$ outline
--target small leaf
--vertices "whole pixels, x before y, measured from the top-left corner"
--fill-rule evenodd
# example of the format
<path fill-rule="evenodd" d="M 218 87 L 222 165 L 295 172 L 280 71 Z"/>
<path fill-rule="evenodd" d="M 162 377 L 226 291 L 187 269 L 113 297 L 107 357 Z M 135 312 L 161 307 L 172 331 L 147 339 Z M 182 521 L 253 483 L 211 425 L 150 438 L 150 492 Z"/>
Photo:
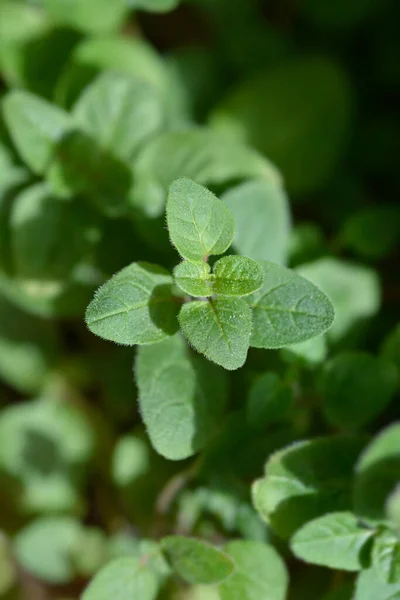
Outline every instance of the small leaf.
<path fill-rule="evenodd" d="M 222 254 L 230 245 L 234 236 L 234 219 L 225 204 L 204 187 L 186 179 L 181 179 L 176 181 L 170 186 L 166 208 L 168 229 L 172 242 L 182 257 L 192 261 L 200 261 L 205 257 L 215 254 Z"/>
<path fill-rule="evenodd" d="M 289 201 L 283 188 L 279 183 L 260 179 L 245 182 L 228 190 L 221 198 L 225 202 L 235 218 L 236 230 L 233 246 L 238 253 L 256 260 L 267 260 L 280 264 L 286 264 L 289 249 L 290 217 Z"/>
<path fill-rule="evenodd" d="M 95 79 L 93 83 L 87 86 L 75 105 L 72 114 L 79 128 L 91 136 L 114 155 L 119 158 L 129 160 L 148 137 L 160 129 L 163 119 L 163 109 L 158 91 L 151 85 L 138 78 L 118 72 L 105 72 Z"/>
<path fill-rule="evenodd" d="M 372 564 L 379 576 L 385 583 L 392 584 L 400 584 L 400 541 L 398 537 L 389 531 L 384 531 L 375 539 L 372 552 Z"/>
<path fill-rule="evenodd" d="M 39 579 L 52 584 L 65 584 L 73 580 L 75 576 L 75 569 L 72 559 L 72 555 L 79 543 L 80 539 L 81 526 L 74 518 L 66 516 L 58 517 L 45 517 L 35 520 L 19 532 L 14 540 L 14 552 L 17 560 L 26 571 Z"/>
<path fill-rule="evenodd" d="M 262 286 L 264 279 L 264 272 L 262 267 L 252 259 L 233 255 L 224 257 L 217 261 L 213 268 L 215 279 L 213 287 L 213 292 L 218 295 L 230 297 L 239 296 L 246 296 L 256 291 Z"/>
<path fill-rule="evenodd" d="M 4 118 L 12 138 L 21 157 L 35 174 L 43 175 L 46 170 L 54 154 L 56 146 L 71 126 L 70 118 L 68 114 L 58 107 L 39 97 L 27 91 L 17 90 L 7 94 L 3 101 L 3 108 Z"/>
<path fill-rule="evenodd" d="M 277 348 L 301 342 L 321 334 L 330 327 L 334 319 L 334 310 L 327 296 L 309 281 L 286 268 L 272 263 L 262 262 L 265 275 L 262 288 L 246 299 L 253 311 L 253 332 L 250 346 L 260 348 Z"/>
<path fill-rule="evenodd" d="M 170 536 L 165 538 L 161 542 L 161 547 L 172 567 L 177 573 L 181 577 L 187 582 L 191 584 L 213 584 L 218 583 L 224 580 L 232 574 L 235 568 L 234 562 L 229 556 L 216 548 L 210 545 L 198 540 L 181 536 Z"/>
<path fill-rule="evenodd" d="M 251 311 L 243 299 L 230 299 L 218 298 L 211 301 L 194 301 L 183 305 L 179 315 L 179 323 L 185 336 L 197 351 L 205 355 L 208 359 L 229 370 L 235 370 L 242 366 L 246 359 L 251 333 L 252 324 Z"/>
<path fill-rule="evenodd" d="M 158 594 L 159 585 L 156 574 L 150 568 L 148 562 L 142 558 L 129 557 L 115 559 L 104 567 L 100 571 L 85 590 L 82 596 L 82 600 L 127 600 L 131 598 L 137 598 L 141 600 L 155 600 Z"/>
<path fill-rule="evenodd" d="M 232 558 L 236 568 L 232 575 L 225 581 L 221 583 L 219 588 L 221 600 L 285 600 L 288 588 L 288 574 L 284 562 L 273 547 L 259 542 L 247 540 L 240 540 L 227 543 L 225 550 Z"/>
<path fill-rule="evenodd" d="M 292 538 L 290 544 L 292 550 L 296 556 L 310 563 L 325 566 L 334 569 L 353 571 L 357 571 L 362 569 L 361 551 L 366 543 L 373 535 L 374 531 L 361 526 L 356 516 L 349 512 L 339 512 L 328 514 L 308 522 L 297 531 Z"/>
<path fill-rule="evenodd" d="M 188 294 L 195 297 L 207 297 L 212 295 L 212 280 L 210 276 L 210 269 L 209 264 L 203 261 L 194 263 L 195 262 L 184 261 L 175 268 L 173 273 L 175 281 L 182 290 Z"/>
<path fill-rule="evenodd" d="M 378 523 L 386 522 L 385 504 L 389 495 L 395 488 L 399 480 L 400 464 L 400 423 L 392 423 L 377 435 L 362 453 L 357 464 L 354 486 L 354 503 L 357 514 L 361 517 Z"/>
<path fill-rule="evenodd" d="M 395 366 L 366 353 L 358 352 L 343 352 L 338 354 L 324 365 L 320 380 L 320 389 L 324 398 L 323 409 L 328 421 L 336 426 L 346 428 L 361 428 L 370 422 L 387 407 L 395 392 L 397 379 Z"/>
<path fill-rule="evenodd" d="M 87 325 L 92 332 L 103 338 L 124 345 L 148 344 L 160 341 L 177 331 L 178 325 L 176 318 L 178 305 L 174 300 L 171 289 L 172 279 L 168 271 L 160 267 L 141 262 L 133 263 L 116 274 L 99 289 L 87 309 L 86 316 Z"/>
<path fill-rule="evenodd" d="M 227 391 L 225 373 L 202 358 L 190 355 L 186 344 L 181 336 L 177 335 L 153 346 L 139 348 L 135 369 L 139 394 L 140 411 L 153 446 L 157 452 L 171 460 L 181 460 L 193 455 L 207 443 L 219 424 L 225 404 Z"/>
<path fill-rule="evenodd" d="M 372 316 L 378 311 L 380 304 L 380 288 L 378 276 L 374 270 L 364 266 L 332 258 L 323 258 L 314 262 L 303 265 L 296 270 L 299 274 L 313 282 L 330 298 L 335 310 L 335 320 L 327 336 L 334 341 L 341 338 L 357 323 L 361 320 Z"/>
<path fill-rule="evenodd" d="M 293 391 L 289 386 L 282 383 L 278 375 L 273 372 L 267 372 L 256 379 L 250 389 L 246 409 L 247 418 L 251 427 L 258 429 L 263 429 L 287 416 L 289 410 L 293 401 Z"/>
<path fill-rule="evenodd" d="M 256 481 L 253 487 L 253 503 L 261 515 L 280 536 L 286 539 L 307 522 L 330 512 L 352 510 L 353 468 L 363 445 L 363 439 L 352 437 L 334 437 L 332 438 L 322 438 L 295 443 L 271 455 L 266 464 L 264 477 Z"/>
<path fill-rule="evenodd" d="M 382 581 L 374 568 L 370 568 L 361 572 L 357 580 L 355 593 L 352 597 L 352 600 L 400 600 L 400 583 L 392 584 L 387 584 Z"/>

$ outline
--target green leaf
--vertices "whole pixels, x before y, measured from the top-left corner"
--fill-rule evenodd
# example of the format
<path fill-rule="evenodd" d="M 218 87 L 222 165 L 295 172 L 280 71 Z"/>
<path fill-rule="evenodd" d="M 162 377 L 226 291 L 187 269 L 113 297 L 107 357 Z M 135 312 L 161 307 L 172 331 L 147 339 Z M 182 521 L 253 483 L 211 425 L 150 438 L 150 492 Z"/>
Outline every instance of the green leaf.
<path fill-rule="evenodd" d="M 357 580 L 355 593 L 351 600 L 400 600 L 400 584 L 386 584 L 380 579 L 375 569 L 371 568 L 372 569 L 365 570 L 361 572 Z"/>
<path fill-rule="evenodd" d="M 321 334 L 330 327 L 334 319 L 334 310 L 327 296 L 309 281 L 284 267 L 267 262 L 262 263 L 265 272 L 263 288 L 246 299 L 253 312 L 253 332 L 251 340 L 251 346 L 259 348 L 277 348 L 292 344 L 301 342 Z"/>
<path fill-rule="evenodd" d="M 273 547 L 259 542 L 244 540 L 237 540 L 228 543 L 225 550 L 233 559 L 235 566 L 235 572 L 219 586 L 221 600 L 285 600 L 288 587 L 288 575 L 284 562 Z"/>
<path fill-rule="evenodd" d="M 213 286 L 213 291 L 216 295 L 231 297 L 248 295 L 260 289 L 263 284 L 264 278 L 264 272 L 262 267 L 256 262 L 249 258 L 232 255 L 221 258 L 214 264 L 213 271 L 215 279 Z"/>
<path fill-rule="evenodd" d="M 400 466 L 400 423 L 393 423 L 387 427 L 375 437 L 362 454 L 357 464 L 354 488 L 354 503 L 357 514 L 361 517 L 378 523 L 386 521 L 385 505 L 389 495 L 395 488 L 398 482 Z"/>
<path fill-rule="evenodd" d="M 115 600 L 127 600 L 130 598 L 137 598 L 141 600 L 155 600 L 158 594 L 158 590 L 159 586 L 156 574 L 149 568 L 148 561 L 133 557 L 126 557 L 113 560 L 100 571 L 85 590 L 82 596 L 82 600 L 110 600 L 111 597 Z"/>
<path fill-rule="evenodd" d="M 40 175 L 44 174 L 54 155 L 57 144 L 71 127 L 70 116 L 60 108 L 29 92 L 21 90 L 17 90 L 8 93 L 3 101 L 3 112 L 5 121 L 13 141 L 21 157 L 35 174 Z"/>
<path fill-rule="evenodd" d="M 86 0 L 83 2 L 80 0 L 70 0 L 66 3 L 65 0 L 43 0 L 45 8 L 54 19 L 61 24 L 66 24 L 91 34 L 102 34 L 117 30 L 122 24 L 128 12 L 126 0 L 114 0 L 110 2 L 107 0 Z"/>
<path fill-rule="evenodd" d="M 303 194 L 320 188 L 331 176 L 346 146 L 346 140 L 352 112 L 352 91 L 347 75 L 337 63 L 327 58 L 310 56 L 279 63 L 275 68 L 243 82 L 229 95 L 213 113 L 211 121 L 216 128 L 240 139 L 244 139 L 275 163 L 282 171 L 289 190 L 297 194 Z M 322 129 L 325 135 L 320 135 Z"/>
<path fill-rule="evenodd" d="M 152 12 L 165 12 L 170 11 L 176 8 L 180 2 L 180 0 L 127 0 L 129 5 L 134 9 L 147 11 Z"/>
<path fill-rule="evenodd" d="M 307 562 L 318 565 L 326 566 L 332 569 L 352 571 L 362 570 L 363 564 L 361 553 L 366 543 L 373 535 L 374 531 L 361 526 L 356 516 L 349 512 L 338 512 L 328 514 L 308 522 L 295 533 L 290 542 L 290 547 L 297 557 Z"/>
<path fill-rule="evenodd" d="M 112 474 L 113 480 L 118 487 L 123 487 L 131 484 L 141 476 L 147 474 L 151 466 L 148 446 L 145 441 L 137 437 L 127 435 L 120 437 L 114 449 L 112 464 Z"/>
<path fill-rule="evenodd" d="M 174 180 L 183 177 L 191 179 L 202 185 L 220 185 L 246 178 L 257 177 L 279 184 L 281 180 L 277 170 L 265 159 L 252 149 L 244 144 L 234 141 L 218 132 L 203 128 L 193 128 L 177 131 L 162 133 L 149 142 L 138 156 L 134 166 L 134 180 L 139 187 L 141 181 L 151 181 L 165 199 L 168 188 Z M 146 206 L 146 198 L 141 196 L 134 190 L 135 203 L 139 206 Z M 163 204 L 158 214 L 162 214 Z"/>
<path fill-rule="evenodd" d="M 145 141 L 162 127 L 163 119 L 163 109 L 160 96 L 156 88 L 142 80 L 126 74 L 114 72 L 105 72 L 95 79 L 84 91 L 73 108 L 73 113 L 74 120 L 78 127 L 94 138 L 103 147 L 119 158 L 129 160 Z"/>
<path fill-rule="evenodd" d="M 284 384 L 276 373 L 272 372 L 266 372 L 255 380 L 250 389 L 247 401 L 246 412 L 248 421 L 251 427 L 258 429 L 263 429 L 275 422 L 285 418 L 288 414 L 293 402 L 293 392 L 290 386 Z"/>
<path fill-rule="evenodd" d="M 352 490 L 354 465 L 363 445 L 363 439 L 349 437 L 317 438 L 310 441 L 298 442 L 271 455 L 266 464 L 264 477 L 256 481 L 253 487 L 253 502 L 261 515 L 281 537 L 288 538 L 298 529 L 310 520 L 331 512 L 352 510 Z"/>
<path fill-rule="evenodd" d="M 296 270 L 299 274 L 313 282 L 330 298 L 335 309 L 335 320 L 328 334 L 329 338 L 335 341 L 341 338 L 357 323 L 362 319 L 373 316 L 378 310 L 380 305 L 380 286 L 376 272 L 370 268 L 332 258 L 323 258 L 315 262 L 304 265 Z"/>
<path fill-rule="evenodd" d="M 212 279 L 210 275 L 210 266 L 204 261 L 193 263 L 195 262 L 183 261 L 174 269 L 173 273 L 174 279 L 178 286 L 186 293 L 196 297 L 206 297 L 211 296 L 213 292 L 212 287 Z"/>
<path fill-rule="evenodd" d="M 203 359 L 189 354 L 187 347 L 182 337 L 178 335 L 153 346 L 139 348 L 136 364 L 136 375 L 139 392 L 140 411 L 147 428 L 152 444 L 156 451 L 171 460 L 182 460 L 192 455 L 202 448 L 213 435 L 220 422 L 226 399 L 227 391 L 225 373 Z"/>
<path fill-rule="evenodd" d="M 94 435 L 90 424 L 84 414 L 71 403 L 56 395 L 55 389 L 51 395 L 40 400 L 24 402 L 4 408 L 0 411 L 0 469 L 18 481 L 21 487 L 18 502 L 23 510 L 34 511 L 62 511 L 76 508 L 79 500 L 79 490 L 85 480 L 81 469 L 89 461 L 94 449 Z"/>
<path fill-rule="evenodd" d="M 400 541 L 398 537 L 389 531 L 383 531 L 374 541 L 372 553 L 372 564 L 379 576 L 385 583 L 392 584 L 400 584 Z"/>
<path fill-rule="evenodd" d="M 239 369 L 245 363 L 250 340 L 252 325 L 251 311 L 243 299 L 217 298 L 216 300 L 206 301 L 194 301 L 183 305 L 179 314 L 179 323 L 184 335 L 197 351 L 205 355 L 208 359 L 229 370 Z"/>
<path fill-rule="evenodd" d="M 9 385 L 21 393 L 33 394 L 38 392 L 44 384 L 51 370 L 55 366 L 60 354 L 60 340 L 56 329 L 53 323 L 32 316 L 20 310 L 0 294 L 0 378 Z"/>
<path fill-rule="evenodd" d="M 11 246 L 13 264 L 16 276 L 21 279 L 62 281 L 69 277 L 74 267 L 88 255 L 100 235 L 97 216 L 86 206 L 79 202 L 66 202 L 54 196 L 46 183 L 38 183 L 26 189 L 15 197 L 10 216 Z"/>
<path fill-rule="evenodd" d="M 259 180 L 248 181 L 230 189 L 221 196 L 234 216 L 236 224 L 236 231 L 233 246 L 238 253 L 249 257 L 255 260 L 267 260 L 280 264 L 286 264 L 288 256 L 290 228 L 290 215 L 289 202 L 283 187 L 276 182 Z"/>
<path fill-rule="evenodd" d="M 79 543 L 81 527 L 78 521 L 71 517 L 65 516 L 45 517 L 35 520 L 19 532 L 14 540 L 14 550 L 15 556 L 20 565 L 29 573 L 39 579 L 51 584 L 65 584 L 71 582 L 75 576 L 75 570 L 72 559 L 72 554 Z"/>
<path fill-rule="evenodd" d="M 390 363 L 363 352 L 354 352 L 346 351 L 338 354 L 325 364 L 320 379 L 320 389 L 324 399 L 323 409 L 328 421 L 336 426 L 344 428 L 361 428 L 366 425 L 385 409 L 393 397 L 396 387 L 397 377 L 395 367 Z"/>
<path fill-rule="evenodd" d="M 160 267 L 142 262 L 127 266 L 105 283 L 98 291 L 86 311 L 86 323 L 91 331 L 102 338 L 124 345 L 147 344 L 158 342 L 176 332 L 178 328 L 176 317 L 179 305 L 174 300 L 171 289 L 172 278 L 166 270 Z"/>
<path fill-rule="evenodd" d="M 393 492 L 391 493 L 386 502 L 386 513 L 390 521 L 394 526 L 397 532 L 400 533 L 400 485 L 397 485 Z"/>
<path fill-rule="evenodd" d="M 95 206 L 108 217 L 114 218 L 123 215 L 127 210 L 128 205 L 127 198 L 131 183 L 132 175 L 128 163 L 123 161 L 101 146 L 95 139 L 84 132 L 77 131 L 71 131 L 62 138 L 55 148 L 54 159 L 47 173 L 47 179 L 56 193 L 65 198 L 82 194 L 92 201 Z"/>
<path fill-rule="evenodd" d="M 167 223 L 171 241 L 183 258 L 193 261 L 200 261 L 207 256 L 222 254 L 230 245 L 234 236 L 235 226 L 233 217 L 224 203 L 204 187 L 188 179 L 179 179 L 170 186 L 166 209 Z"/>
<path fill-rule="evenodd" d="M 175 572 L 186 581 L 191 584 L 211 584 L 218 583 L 226 579 L 233 573 L 235 566 L 231 558 L 226 554 L 214 547 L 208 544 L 198 540 L 181 536 L 171 536 L 164 538 L 161 542 L 161 548 Z"/>

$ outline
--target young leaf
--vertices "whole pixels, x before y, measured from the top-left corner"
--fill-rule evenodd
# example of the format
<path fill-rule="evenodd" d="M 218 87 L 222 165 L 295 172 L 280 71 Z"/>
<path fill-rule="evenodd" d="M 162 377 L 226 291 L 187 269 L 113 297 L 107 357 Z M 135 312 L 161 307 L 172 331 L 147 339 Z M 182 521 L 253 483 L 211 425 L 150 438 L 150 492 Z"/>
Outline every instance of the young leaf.
<path fill-rule="evenodd" d="M 346 511 L 352 508 L 352 490 L 354 465 L 363 445 L 363 439 L 352 437 L 335 437 L 331 438 L 321 438 L 303 442 L 298 442 L 271 455 L 266 464 L 264 477 L 256 481 L 253 487 L 253 501 L 260 514 L 281 537 L 288 538 L 305 523 L 328 512 Z"/>
<path fill-rule="evenodd" d="M 256 262 L 249 258 L 239 256 L 231 255 L 222 258 L 216 262 L 213 268 L 215 279 L 213 286 L 213 291 L 216 295 L 231 297 L 248 295 L 258 290 L 262 286 L 264 279 L 264 272 L 262 267 Z"/>
<path fill-rule="evenodd" d="M 136 375 L 139 392 L 140 411 L 153 446 L 157 452 L 171 460 L 181 460 L 191 456 L 203 447 L 213 435 L 220 421 L 225 404 L 227 391 L 225 373 L 202 358 L 190 356 L 186 344 L 181 336 L 177 335 L 153 346 L 139 348 L 136 364 Z"/>
<path fill-rule="evenodd" d="M 205 188 L 187 179 L 179 179 L 170 186 L 166 209 L 167 223 L 171 241 L 183 258 L 193 261 L 200 261 L 206 256 L 222 254 L 230 245 L 234 236 L 235 226 L 233 217 L 224 203 Z"/>
<path fill-rule="evenodd" d="M 361 552 L 366 543 L 373 535 L 374 531 L 361 526 L 356 516 L 349 512 L 338 512 L 328 514 L 308 522 L 297 531 L 292 538 L 290 544 L 292 550 L 296 556 L 310 563 L 325 566 L 334 569 L 353 571 L 361 570 L 363 566 L 361 558 Z"/>
<path fill-rule="evenodd" d="M 358 352 L 344 352 L 337 355 L 324 365 L 320 381 L 320 389 L 324 399 L 323 409 L 329 422 L 336 426 L 346 428 L 362 428 L 387 407 L 392 398 L 396 388 L 397 377 L 394 365 L 366 353 Z"/>
<path fill-rule="evenodd" d="M 329 338 L 335 341 L 341 338 L 361 319 L 373 316 L 378 311 L 380 304 L 380 287 L 377 272 L 367 267 L 329 257 L 320 259 L 312 263 L 303 265 L 296 270 L 299 274 L 313 282 L 330 298 L 335 309 L 335 320 L 328 334 Z"/>
<path fill-rule="evenodd" d="M 288 413 L 293 401 L 293 391 L 289 386 L 282 383 L 278 375 L 273 372 L 267 372 L 256 379 L 250 389 L 247 401 L 246 412 L 248 421 L 252 428 L 263 429 L 285 417 Z"/>
<path fill-rule="evenodd" d="M 35 174 L 40 175 L 44 174 L 54 155 L 57 144 L 71 127 L 70 116 L 60 108 L 29 92 L 21 90 L 15 90 L 7 94 L 3 101 L 3 112 L 5 121 L 15 145 L 21 157 Z"/>
<path fill-rule="evenodd" d="M 252 347 L 263 348 L 278 348 L 288 345 L 301 342 L 321 334 L 330 327 L 334 319 L 334 310 L 327 296 L 309 281 L 284 267 L 267 262 L 263 262 L 264 274 L 264 282 L 262 288 L 246 299 L 249 305 L 253 310 L 253 331 L 250 343 Z"/>
<path fill-rule="evenodd" d="M 87 87 L 79 98 L 73 109 L 73 117 L 79 128 L 91 136 L 115 156 L 122 159 L 130 160 L 134 154 L 147 138 L 160 129 L 163 121 L 163 109 L 157 89 L 141 79 L 116 72 L 105 72 L 97 78 Z"/>
<path fill-rule="evenodd" d="M 357 464 L 354 486 L 354 501 L 356 512 L 360 517 L 381 523 L 386 521 L 385 505 L 389 494 L 393 492 L 398 482 L 400 467 L 400 423 L 393 423 L 387 427 L 373 439 L 361 455 Z"/>
<path fill-rule="evenodd" d="M 400 583 L 392 584 L 388 584 L 382 581 L 374 568 L 370 568 L 361 572 L 357 579 L 356 587 L 354 595 L 352 596 L 352 600 L 400 600 Z"/>
<path fill-rule="evenodd" d="M 391 584 L 400 584 L 400 541 L 398 537 L 389 531 L 384 531 L 375 539 L 372 552 L 372 564 L 380 578 L 386 583 Z"/>
<path fill-rule="evenodd" d="M 158 594 L 159 588 L 157 576 L 149 567 L 148 561 L 134 557 L 122 557 L 114 560 L 101 569 L 85 590 L 82 596 L 82 600 L 126 600 L 129 598 L 137 598 L 141 600 L 155 600 Z"/>
<path fill-rule="evenodd" d="M 177 574 L 190 584 L 212 584 L 219 583 L 227 578 L 234 572 L 235 566 L 233 561 L 227 554 L 208 544 L 198 540 L 181 536 L 171 536 L 164 538 L 161 542 L 161 547 L 171 566 Z"/>
<path fill-rule="evenodd" d="M 245 363 L 250 340 L 252 324 L 251 311 L 243 299 L 217 298 L 216 300 L 204 301 L 194 301 L 183 305 L 179 314 L 179 323 L 185 336 L 197 351 L 205 355 L 208 359 L 229 370 L 239 369 Z"/>
<path fill-rule="evenodd" d="M 233 246 L 238 253 L 256 260 L 266 260 L 280 264 L 286 264 L 289 249 L 290 217 L 289 201 L 282 186 L 276 182 L 259 179 L 248 181 L 230 189 L 222 195 L 221 199 L 225 202 L 235 218 L 236 230 Z"/>
<path fill-rule="evenodd" d="M 235 566 L 235 570 L 231 576 L 219 585 L 221 600 L 286 600 L 288 585 L 288 574 L 284 562 L 273 547 L 259 542 L 247 540 L 237 540 L 228 543 L 225 550 L 233 559 Z"/>
<path fill-rule="evenodd" d="M 65 584 L 73 580 L 75 576 L 75 569 L 72 558 L 72 554 L 80 542 L 81 527 L 79 522 L 72 517 L 65 516 L 39 518 L 28 525 L 18 533 L 14 540 L 14 554 L 19 564 L 31 575 L 50 584 Z"/>
<path fill-rule="evenodd" d="M 188 294 L 195 297 L 206 297 L 211 296 L 213 292 L 212 285 L 212 280 L 210 276 L 210 266 L 205 261 L 198 262 L 182 261 L 174 270 L 173 275 L 175 281 L 182 290 Z"/>
<path fill-rule="evenodd" d="M 138 262 L 127 266 L 105 283 L 96 293 L 86 312 L 86 323 L 91 331 L 102 338 L 124 345 L 149 344 L 160 341 L 177 331 L 178 325 L 176 317 L 179 306 L 173 298 L 171 288 L 172 278 L 166 269 L 143 262 Z"/>

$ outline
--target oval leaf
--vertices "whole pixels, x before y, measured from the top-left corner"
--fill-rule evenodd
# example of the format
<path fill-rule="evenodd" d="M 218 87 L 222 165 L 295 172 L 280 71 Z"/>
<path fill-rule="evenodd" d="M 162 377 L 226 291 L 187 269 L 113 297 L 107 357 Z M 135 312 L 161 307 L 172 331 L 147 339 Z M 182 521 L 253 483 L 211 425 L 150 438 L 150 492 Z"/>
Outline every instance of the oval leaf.
<path fill-rule="evenodd" d="M 229 370 L 234 370 L 242 366 L 245 362 L 250 341 L 252 322 L 250 310 L 243 299 L 230 299 L 218 298 L 212 301 L 196 301 L 185 304 L 179 314 L 179 322 L 184 335 L 197 351 L 203 354 L 210 360 Z"/>
<path fill-rule="evenodd" d="M 210 277 L 210 266 L 204 261 L 196 263 L 188 261 L 184 261 L 175 268 L 173 273 L 175 281 L 183 291 L 195 297 L 207 297 L 212 295 L 212 280 Z"/>
<path fill-rule="evenodd" d="M 150 570 L 148 562 L 142 558 L 134 557 L 126 557 L 113 560 L 100 571 L 85 590 L 82 596 L 82 600 L 125 600 L 136 598 L 142 600 L 155 600 L 157 596 L 159 586 L 156 574 Z"/>
<path fill-rule="evenodd" d="M 225 553 L 210 545 L 198 540 L 181 536 L 170 536 L 162 540 L 161 547 L 172 567 L 177 573 L 181 577 L 187 582 L 191 584 L 212 584 L 219 583 L 224 580 L 232 574 L 235 567 L 231 558 Z"/>
<path fill-rule="evenodd" d="M 233 217 L 226 205 L 207 189 L 188 179 L 183 178 L 176 181 L 170 186 L 166 208 L 168 229 L 172 242 L 184 259 L 195 261 L 200 261 L 206 256 L 222 254 L 230 245 L 234 236 L 235 226 Z"/>
<path fill-rule="evenodd" d="M 225 550 L 233 559 L 236 568 L 233 574 L 219 586 L 221 600 L 285 600 L 288 587 L 288 574 L 284 562 L 273 547 L 260 542 L 245 540 L 239 540 L 228 543 Z"/>
<path fill-rule="evenodd" d="M 136 375 L 139 392 L 140 411 L 147 428 L 150 439 L 155 450 L 170 460 L 182 460 L 192 455 L 204 446 L 213 434 L 220 421 L 226 398 L 226 374 L 202 358 L 189 355 L 187 345 L 181 336 L 177 335 L 155 345 L 139 348 L 136 364 Z"/>
<path fill-rule="evenodd" d="M 233 255 L 224 257 L 217 261 L 214 266 L 213 271 L 215 278 L 213 289 L 214 293 L 218 295 L 231 297 L 238 296 L 246 296 L 258 290 L 262 286 L 264 279 L 264 272 L 262 267 L 252 259 Z"/>
<path fill-rule="evenodd" d="M 291 541 L 290 546 L 296 556 L 307 562 L 335 569 L 351 571 L 362 570 L 361 551 L 365 544 L 373 535 L 374 531 L 361 526 L 356 516 L 349 512 L 337 512 L 328 514 L 307 523 L 295 533 Z"/>
<path fill-rule="evenodd" d="M 328 297 L 309 281 L 284 267 L 267 262 L 262 262 L 265 274 L 263 287 L 247 299 L 250 306 L 253 310 L 253 332 L 251 340 L 251 346 L 259 348 L 277 348 L 301 342 L 325 332 L 332 325 L 334 318 L 334 310 Z"/>
<path fill-rule="evenodd" d="M 86 311 L 86 323 L 91 331 L 102 338 L 124 345 L 147 344 L 160 341 L 177 331 L 178 325 L 176 318 L 178 306 L 172 295 L 171 289 L 172 279 L 167 270 L 157 266 L 142 262 L 133 263 L 116 274 L 99 289 Z"/>

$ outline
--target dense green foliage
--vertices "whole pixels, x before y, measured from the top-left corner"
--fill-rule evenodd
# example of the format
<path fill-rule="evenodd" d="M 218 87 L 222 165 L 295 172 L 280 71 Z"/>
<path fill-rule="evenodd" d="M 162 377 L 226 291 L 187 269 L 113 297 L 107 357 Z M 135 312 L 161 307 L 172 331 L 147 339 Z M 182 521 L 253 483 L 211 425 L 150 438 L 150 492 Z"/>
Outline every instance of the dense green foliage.
<path fill-rule="evenodd" d="M 400 345 L 398 264 L 400 233 L 398 147 L 399 127 L 395 112 L 399 83 L 399 4 L 391 0 L 0 0 L 0 598 L 6 600 L 395 600 L 400 598 L 400 423 L 399 419 Z"/>

